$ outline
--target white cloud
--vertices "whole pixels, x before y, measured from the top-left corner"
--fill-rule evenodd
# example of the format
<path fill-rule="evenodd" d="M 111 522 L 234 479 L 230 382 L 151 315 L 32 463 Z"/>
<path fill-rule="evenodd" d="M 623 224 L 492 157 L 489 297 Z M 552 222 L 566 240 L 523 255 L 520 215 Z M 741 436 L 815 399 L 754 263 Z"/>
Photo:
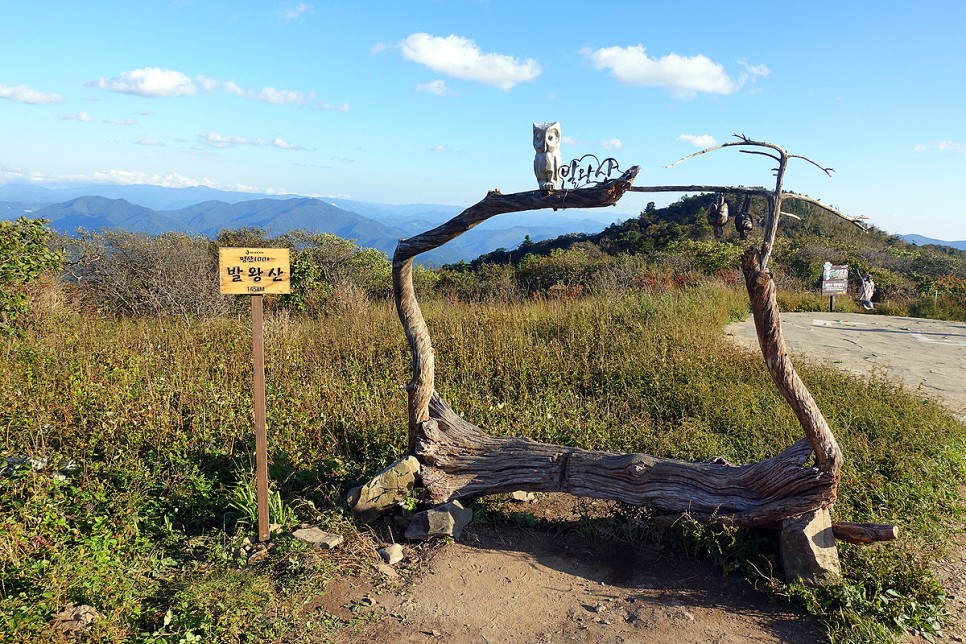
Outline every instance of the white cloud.
<path fill-rule="evenodd" d="M 47 175 L 37 171 L 27 172 L 18 168 L 10 168 L 0 165 L 0 184 L 9 181 L 24 181 L 39 185 L 48 184 L 61 185 L 65 183 L 79 183 L 83 184 L 96 183 L 119 185 L 155 185 L 171 188 L 178 188 L 204 186 L 220 190 L 267 194 L 288 194 L 292 192 L 282 187 L 261 187 L 243 184 L 223 184 L 212 181 L 206 177 L 199 179 L 186 176 L 179 173 L 150 173 L 138 171 L 112 169 L 98 171 L 83 175 Z"/>
<path fill-rule="evenodd" d="M 275 147 L 280 149 L 289 150 L 302 150 L 303 148 L 295 144 L 290 143 L 280 138 L 274 138 L 271 143 Z"/>
<path fill-rule="evenodd" d="M 610 150 L 620 150 L 623 146 L 622 141 L 618 139 L 614 138 L 612 139 L 608 139 L 601 141 L 600 145 L 604 148 Z"/>
<path fill-rule="evenodd" d="M 45 104 L 62 102 L 63 98 L 59 94 L 45 93 L 31 89 L 24 85 L 10 86 L 0 84 L 0 99 L 4 99 L 16 101 L 28 104 Z"/>
<path fill-rule="evenodd" d="M 563 144 L 575 144 L 579 142 L 575 139 L 571 137 L 567 136 L 563 136 L 561 140 Z"/>
<path fill-rule="evenodd" d="M 541 73 L 541 68 L 535 59 L 528 59 L 522 63 L 510 56 L 496 53 L 483 53 L 473 40 L 454 35 L 443 38 L 420 32 L 410 35 L 400 43 L 402 56 L 408 60 L 424 65 L 435 71 L 447 74 L 456 78 L 473 81 L 492 86 L 508 91 L 518 83 L 536 79 Z"/>
<path fill-rule="evenodd" d="M 130 126 L 137 125 L 137 121 L 133 119 L 106 118 L 103 122 L 107 124 L 114 125 Z"/>
<path fill-rule="evenodd" d="M 124 72 L 118 76 L 110 79 L 102 78 L 87 84 L 99 88 L 121 93 L 149 97 L 172 97 L 193 95 L 198 91 L 192 80 L 181 72 L 153 67 L 148 67 Z"/>
<path fill-rule="evenodd" d="M 759 78 L 763 78 L 770 75 L 771 71 L 765 64 L 753 65 L 749 64 L 743 57 L 737 61 L 745 70 L 745 72 L 740 79 L 741 85 L 748 81 L 753 82 Z"/>
<path fill-rule="evenodd" d="M 150 173 L 135 171 L 111 169 L 106 171 L 96 171 L 87 179 L 100 183 L 123 185 L 158 185 L 163 187 L 176 188 L 203 186 L 215 188 L 221 187 L 205 178 L 199 180 L 188 177 L 179 173 Z"/>
<path fill-rule="evenodd" d="M 262 137 L 251 139 L 245 137 L 233 135 L 224 135 L 215 131 L 211 131 L 200 137 L 202 143 L 212 148 L 219 149 L 224 149 L 242 145 L 265 146 L 270 145 L 279 149 L 288 150 L 305 150 L 302 146 L 287 141 L 281 138 L 277 137 L 270 140 L 266 138 Z"/>
<path fill-rule="evenodd" d="M 293 7 L 290 6 L 280 9 L 277 15 L 284 21 L 289 22 L 296 20 L 306 14 L 313 13 L 314 9 L 312 6 L 303 2 Z"/>
<path fill-rule="evenodd" d="M 250 142 L 247 138 L 233 135 L 226 136 L 214 131 L 210 131 L 201 137 L 202 142 L 213 148 L 223 149 L 233 147 L 237 145 L 248 145 Z"/>
<path fill-rule="evenodd" d="M 222 88 L 222 83 L 214 79 L 209 78 L 203 75 L 199 75 L 195 78 L 204 90 L 209 92 L 218 90 Z"/>
<path fill-rule="evenodd" d="M 956 142 L 949 140 L 944 140 L 937 145 L 939 151 L 947 151 L 956 153 L 966 155 L 966 143 Z"/>
<path fill-rule="evenodd" d="M 226 81 L 222 84 L 222 88 L 226 91 L 237 96 L 241 96 L 242 97 L 246 96 L 246 91 L 233 81 L 229 80 L 230 81 Z"/>
<path fill-rule="evenodd" d="M 223 91 L 240 97 L 263 101 L 279 105 L 288 104 L 302 105 L 314 99 L 314 94 L 306 94 L 297 91 L 285 89 L 277 89 L 273 87 L 267 87 L 260 89 L 245 89 L 233 80 L 222 81 L 199 75 L 196 80 L 203 89 L 208 92 Z"/>
<path fill-rule="evenodd" d="M 451 152 L 452 150 L 446 146 L 442 145 L 437 145 L 432 148 L 431 149 L 432 152 Z"/>
<path fill-rule="evenodd" d="M 609 69 L 614 77 L 624 85 L 668 88 L 676 97 L 687 98 L 699 92 L 729 94 L 738 90 L 742 83 L 729 77 L 722 66 L 703 55 L 683 56 L 674 53 L 658 58 L 650 58 L 642 45 L 627 47 L 608 47 L 595 50 L 585 49 L 581 50 L 598 70 Z M 767 66 L 746 67 L 747 76 L 767 74 Z"/>
<path fill-rule="evenodd" d="M 152 138 L 143 138 L 136 141 L 137 146 L 138 145 L 156 147 L 164 146 L 164 143 L 162 141 Z"/>
<path fill-rule="evenodd" d="M 83 110 L 75 114 L 68 114 L 63 117 L 64 120 L 76 120 L 82 122 L 91 122 L 95 119 L 89 112 Z"/>
<path fill-rule="evenodd" d="M 698 148 L 703 149 L 709 148 L 715 146 L 717 143 L 715 139 L 711 135 L 705 134 L 701 135 L 687 134 L 682 134 L 677 137 L 677 140 L 686 142 Z"/>
<path fill-rule="evenodd" d="M 350 108 L 348 103 L 344 103 L 340 105 L 335 105 L 324 103 L 317 105 L 318 109 L 331 111 L 348 112 Z"/>
<path fill-rule="evenodd" d="M 453 92 L 451 91 L 443 80 L 434 80 L 428 83 L 417 85 L 416 87 L 417 91 L 425 92 L 440 96 L 446 96 L 453 95 Z"/>
<path fill-rule="evenodd" d="M 284 89 L 280 90 L 270 87 L 266 87 L 251 96 L 254 98 L 271 103 L 280 105 L 285 104 L 302 104 L 308 99 L 300 92 Z"/>
<path fill-rule="evenodd" d="M 385 44 L 380 42 L 372 46 L 369 51 L 370 55 L 378 55 L 386 51 L 388 48 Z"/>

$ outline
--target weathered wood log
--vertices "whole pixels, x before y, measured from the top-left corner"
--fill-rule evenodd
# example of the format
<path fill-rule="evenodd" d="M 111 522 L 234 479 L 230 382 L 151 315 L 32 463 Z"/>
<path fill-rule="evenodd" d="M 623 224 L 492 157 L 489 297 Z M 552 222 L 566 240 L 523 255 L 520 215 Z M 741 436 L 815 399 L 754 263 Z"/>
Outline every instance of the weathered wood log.
<path fill-rule="evenodd" d="M 714 463 L 693 463 L 643 454 L 602 452 L 545 444 L 524 438 L 491 437 L 456 414 L 434 391 L 429 404 L 429 419 L 418 426 L 415 454 L 422 462 L 421 477 L 431 503 L 442 503 L 454 499 L 515 491 L 564 492 L 587 497 L 617 500 L 636 505 L 646 505 L 674 512 L 689 513 L 694 519 L 741 526 L 764 525 L 830 505 L 835 496 L 834 480 L 816 468 L 802 467 L 813 451 L 807 440 L 797 442 L 773 458 L 742 466 Z"/>
<path fill-rule="evenodd" d="M 876 542 L 895 540 L 898 536 L 898 526 L 887 524 L 867 523 L 833 522 L 832 527 L 834 538 L 854 544 L 868 544 Z"/>
<path fill-rule="evenodd" d="M 774 222 L 769 222 L 768 238 L 760 251 L 751 247 L 745 254 L 742 265 L 763 356 L 773 380 L 796 415 L 807 437 L 775 456 L 757 463 L 735 466 L 725 462 L 693 463 L 648 455 L 600 452 L 543 444 L 524 438 L 491 437 L 456 414 L 434 391 L 435 364 L 432 343 L 413 288 L 412 265 L 414 256 L 437 247 L 497 214 L 545 208 L 599 207 L 614 204 L 630 187 L 639 169 L 635 166 L 618 179 L 591 188 L 547 193 L 540 191 L 503 195 L 496 191 L 445 224 L 399 243 L 393 258 L 393 282 L 395 303 L 411 349 L 413 368 L 409 385 L 409 451 L 421 460 L 421 478 L 430 502 L 441 503 L 464 497 L 519 491 L 568 492 L 575 495 L 617 500 L 686 514 L 703 521 L 744 526 L 767 525 L 828 507 L 835 499 L 842 459 L 841 452 L 820 410 L 792 366 L 781 333 L 774 282 L 762 265 L 774 236 Z M 769 202 L 773 215 L 780 205 L 772 195 Z M 814 451 L 816 466 L 803 467 Z M 782 195 L 780 179 L 774 193 Z"/>

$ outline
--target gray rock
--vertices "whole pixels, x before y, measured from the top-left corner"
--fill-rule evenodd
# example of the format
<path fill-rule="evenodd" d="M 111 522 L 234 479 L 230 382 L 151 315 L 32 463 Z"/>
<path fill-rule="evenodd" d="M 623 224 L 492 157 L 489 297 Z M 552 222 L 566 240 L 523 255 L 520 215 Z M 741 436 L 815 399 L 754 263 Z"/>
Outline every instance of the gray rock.
<path fill-rule="evenodd" d="M 465 508 L 457 501 L 453 501 L 416 514 L 405 533 L 406 539 L 419 540 L 426 540 L 436 537 L 451 537 L 458 539 L 462 531 L 472 520 L 472 510 Z"/>
<path fill-rule="evenodd" d="M 253 550 L 247 560 L 247 564 L 253 564 L 268 557 L 269 551 L 268 547 L 264 544 L 260 543 L 254 546 Z"/>
<path fill-rule="evenodd" d="M 89 605 L 81 605 L 77 606 L 70 604 L 64 610 L 52 615 L 50 620 L 50 624 L 55 630 L 68 635 L 74 635 L 89 630 L 95 621 L 103 619 L 104 615 Z"/>
<path fill-rule="evenodd" d="M 293 538 L 303 542 L 313 544 L 323 549 L 330 549 L 334 548 L 342 543 L 345 539 L 340 535 L 327 532 L 315 527 L 296 529 L 292 534 Z"/>
<path fill-rule="evenodd" d="M 381 558 L 389 565 L 393 565 L 401 561 L 404 557 L 403 549 L 400 544 L 391 544 L 391 545 L 378 549 L 377 551 Z"/>
<path fill-rule="evenodd" d="M 816 586 L 825 586 L 837 582 L 841 577 L 841 570 L 829 513 L 827 508 L 782 521 L 780 536 L 780 552 L 787 582 L 801 581 L 807 585 Z"/>
<path fill-rule="evenodd" d="M 408 496 L 415 483 L 415 475 L 419 472 L 420 464 L 414 456 L 407 456 L 391 464 L 365 484 L 350 490 L 347 498 L 348 504 L 354 515 L 360 520 L 367 523 L 373 521 Z"/>
<path fill-rule="evenodd" d="M 392 567 L 384 563 L 380 563 L 376 565 L 376 569 L 382 574 L 388 578 L 393 579 L 398 579 L 399 575 Z"/>

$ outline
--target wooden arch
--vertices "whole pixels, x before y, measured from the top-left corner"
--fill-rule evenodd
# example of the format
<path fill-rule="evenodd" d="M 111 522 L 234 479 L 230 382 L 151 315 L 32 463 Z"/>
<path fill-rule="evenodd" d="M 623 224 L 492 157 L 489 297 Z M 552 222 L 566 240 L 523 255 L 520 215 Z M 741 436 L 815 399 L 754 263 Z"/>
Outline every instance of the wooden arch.
<path fill-rule="evenodd" d="M 409 452 L 420 461 L 420 476 L 429 502 L 437 504 L 461 498 L 516 491 L 559 492 L 655 507 L 666 511 L 688 513 L 699 520 L 743 526 L 767 525 L 828 507 L 835 500 L 843 458 L 839 446 L 818 406 L 792 365 L 782 335 L 774 281 L 760 260 L 771 250 L 782 196 L 780 180 L 775 195 L 768 193 L 771 210 L 763 249 L 750 247 L 743 256 L 742 266 L 763 357 L 774 382 L 795 413 L 806 437 L 771 458 L 746 465 L 689 462 L 642 454 L 593 451 L 541 443 L 526 438 L 490 436 L 456 414 L 434 389 L 435 361 L 431 338 L 414 290 L 412 272 L 414 258 L 453 239 L 495 215 L 548 208 L 593 208 L 614 205 L 630 189 L 639 169 L 636 165 L 619 178 L 596 186 L 570 191 L 535 191 L 504 195 L 496 190 L 443 225 L 400 242 L 392 258 L 394 301 L 412 353 L 412 378 L 408 384 Z M 813 453 L 814 466 L 805 466 Z M 742 140 L 749 144 L 773 146 Z"/>

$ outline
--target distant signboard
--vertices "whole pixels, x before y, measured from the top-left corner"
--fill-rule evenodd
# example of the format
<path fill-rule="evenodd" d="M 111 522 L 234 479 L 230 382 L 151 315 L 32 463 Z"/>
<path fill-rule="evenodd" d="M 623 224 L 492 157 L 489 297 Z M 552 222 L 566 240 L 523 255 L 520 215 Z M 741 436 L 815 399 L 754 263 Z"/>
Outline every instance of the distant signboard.
<path fill-rule="evenodd" d="M 248 295 L 279 294 L 291 293 L 289 248 L 219 248 L 220 293 L 225 294 Z"/>
<path fill-rule="evenodd" d="M 845 294 L 848 292 L 848 265 L 833 265 L 827 262 L 823 266 L 822 296 L 831 296 Z"/>

